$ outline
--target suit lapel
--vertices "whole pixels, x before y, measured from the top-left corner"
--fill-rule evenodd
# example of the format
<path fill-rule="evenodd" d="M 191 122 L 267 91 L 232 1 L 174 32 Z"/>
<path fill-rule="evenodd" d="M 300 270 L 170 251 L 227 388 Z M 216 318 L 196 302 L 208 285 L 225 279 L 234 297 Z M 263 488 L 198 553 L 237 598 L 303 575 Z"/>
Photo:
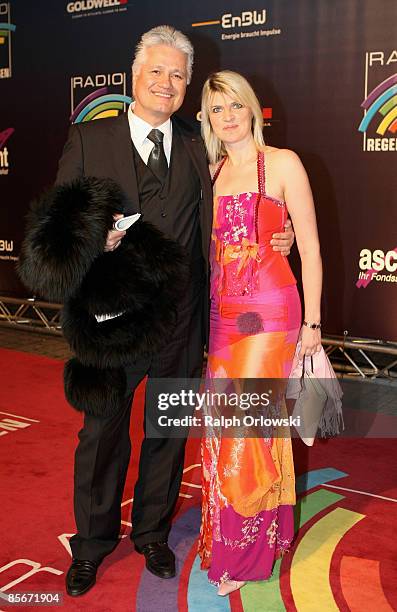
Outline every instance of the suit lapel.
<path fill-rule="evenodd" d="M 139 195 L 136 171 L 133 156 L 131 138 L 127 115 L 125 112 L 115 119 L 110 127 L 109 150 L 109 158 L 112 162 L 116 179 L 126 195 L 128 200 L 126 204 L 125 214 L 130 214 L 140 211 Z M 196 169 L 200 179 L 202 194 L 202 200 L 200 204 L 200 217 L 204 254 L 207 260 L 212 223 L 212 187 L 204 148 L 201 138 L 183 128 L 177 119 L 173 118 L 173 128 L 178 131 L 184 146 Z"/>
<path fill-rule="evenodd" d="M 125 212 L 129 214 L 140 211 L 138 186 L 136 173 L 133 156 L 131 138 L 127 115 L 128 114 L 124 113 L 115 119 L 111 128 L 109 143 L 109 157 L 112 161 L 114 166 L 114 172 L 117 177 L 118 182 L 128 199 Z"/>

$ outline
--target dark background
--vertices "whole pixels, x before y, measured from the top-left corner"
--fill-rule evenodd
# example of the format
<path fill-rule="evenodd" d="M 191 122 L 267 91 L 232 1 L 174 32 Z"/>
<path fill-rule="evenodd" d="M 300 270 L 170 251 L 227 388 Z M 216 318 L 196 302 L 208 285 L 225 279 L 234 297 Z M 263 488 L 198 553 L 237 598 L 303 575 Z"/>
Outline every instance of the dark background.
<path fill-rule="evenodd" d="M 365 288 L 357 288 L 360 251 L 364 248 L 388 251 L 397 247 L 396 224 L 396 152 L 368 152 L 363 150 L 363 135 L 357 130 L 363 115 L 361 104 L 365 96 L 365 70 L 368 53 L 382 50 L 386 59 L 368 68 L 367 94 L 382 81 L 397 72 L 397 60 L 385 63 L 397 44 L 397 3 L 392 0 L 268 0 L 248 3 L 226 0 L 217 2 L 206 0 L 197 3 L 174 0 L 141 3 L 137 0 L 107 0 L 110 6 L 86 11 L 87 1 L 76 3 L 83 10 L 73 13 L 67 11 L 67 0 L 43 1 L 16 0 L 8 3 L 16 30 L 12 35 L 12 77 L 0 79 L 0 133 L 10 127 L 15 130 L 6 143 L 9 161 L 9 175 L 0 175 L 0 295 L 30 297 L 18 281 L 14 269 L 23 235 L 24 216 L 30 201 L 52 183 L 70 122 L 72 77 L 122 72 L 126 74 L 126 92 L 130 95 L 130 66 L 136 41 L 143 32 L 160 23 L 170 23 L 191 37 L 196 53 L 193 81 L 189 87 L 182 114 L 193 121 L 199 108 L 201 85 L 210 71 L 227 68 L 239 71 L 251 81 L 264 108 L 272 108 L 272 117 L 265 128 L 265 139 L 271 145 L 292 148 L 300 155 L 309 175 L 315 199 L 324 264 L 323 320 L 325 334 L 342 334 L 345 330 L 352 335 L 397 341 L 397 283 L 373 281 Z M 266 22 L 261 25 L 222 27 L 222 23 L 193 27 L 192 23 L 222 20 L 222 15 L 240 16 L 245 11 L 261 13 L 266 9 Z M 222 35 L 280 29 L 280 34 L 222 41 Z M 78 102 L 99 87 L 87 87 L 73 93 Z M 367 137 L 374 137 L 381 118 L 380 114 L 368 127 Z M 9 51 L 2 45 L 0 49 L 0 68 L 4 67 Z M 294 252 L 291 262 L 297 271 L 298 258 Z M 387 131 L 385 140 L 393 140 L 397 135 Z M 6 241 L 11 250 L 5 250 L 2 241 Z M 8 21 L 0 13 L 0 22 Z"/>

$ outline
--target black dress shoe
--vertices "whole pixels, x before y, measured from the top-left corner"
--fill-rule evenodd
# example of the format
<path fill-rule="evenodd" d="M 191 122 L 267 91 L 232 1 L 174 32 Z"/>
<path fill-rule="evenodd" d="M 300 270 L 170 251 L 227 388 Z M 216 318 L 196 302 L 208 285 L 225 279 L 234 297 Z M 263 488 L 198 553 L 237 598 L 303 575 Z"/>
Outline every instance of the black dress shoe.
<path fill-rule="evenodd" d="M 97 569 L 99 564 L 93 561 L 85 560 L 73 559 L 72 563 L 66 575 L 66 590 L 69 596 L 75 597 L 84 594 L 95 584 Z"/>
<path fill-rule="evenodd" d="M 167 542 L 155 542 L 153 543 L 149 543 L 140 547 L 135 544 L 135 550 L 140 554 L 144 554 L 146 561 L 146 568 L 153 574 L 161 578 L 172 578 L 176 576 L 175 563 L 175 555 L 168 546 Z"/>

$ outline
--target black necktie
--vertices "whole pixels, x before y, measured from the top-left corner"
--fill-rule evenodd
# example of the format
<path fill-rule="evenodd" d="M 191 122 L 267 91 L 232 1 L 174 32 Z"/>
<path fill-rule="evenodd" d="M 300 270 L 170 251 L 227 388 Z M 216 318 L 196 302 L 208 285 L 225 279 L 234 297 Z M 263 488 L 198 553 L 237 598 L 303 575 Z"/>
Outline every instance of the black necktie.
<path fill-rule="evenodd" d="M 149 156 L 147 165 L 152 171 L 162 184 L 166 177 L 168 170 L 168 166 L 166 157 L 164 152 L 163 143 L 164 134 L 158 129 L 154 129 L 148 134 L 147 138 L 155 144 Z"/>

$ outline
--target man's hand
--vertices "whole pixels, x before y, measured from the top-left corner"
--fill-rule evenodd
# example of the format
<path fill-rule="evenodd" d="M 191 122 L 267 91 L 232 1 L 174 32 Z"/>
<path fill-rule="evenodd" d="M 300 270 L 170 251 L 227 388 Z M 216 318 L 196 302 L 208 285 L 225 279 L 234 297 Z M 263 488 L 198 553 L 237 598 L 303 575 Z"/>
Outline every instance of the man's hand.
<path fill-rule="evenodd" d="M 120 231 L 112 229 L 108 233 L 106 243 L 104 249 L 105 252 L 114 251 L 121 243 L 122 238 L 125 236 L 126 232 L 124 231 Z M 115 214 L 113 217 L 114 221 L 119 220 L 117 219 L 123 218 L 124 215 L 120 214 Z"/>
<path fill-rule="evenodd" d="M 291 248 L 294 242 L 295 236 L 290 219 L 287 220 L 284 226 L 284 233 L 275 233 L 272 235 L 272 239 L 270 243 L 273 247 L 273 251 L 279 251 L 284 256 L 289 256 Z"/>

